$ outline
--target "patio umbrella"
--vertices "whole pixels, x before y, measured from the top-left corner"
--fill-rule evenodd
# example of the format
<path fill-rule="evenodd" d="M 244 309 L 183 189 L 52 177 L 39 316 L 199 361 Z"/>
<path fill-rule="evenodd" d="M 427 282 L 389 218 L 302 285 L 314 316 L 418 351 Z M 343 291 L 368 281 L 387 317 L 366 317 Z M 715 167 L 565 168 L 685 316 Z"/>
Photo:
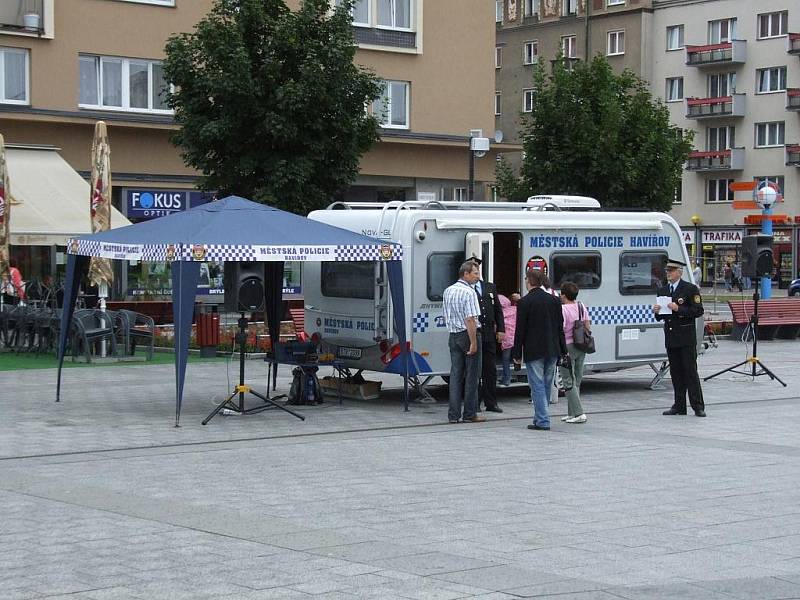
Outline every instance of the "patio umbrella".
<path fill-rule="evenodd" d="M 91 229 L 92 233 L 96 233 L 109 230 L 111 226 L 111 188 L 110 153 L 106 125 L 103 121 L 98 121 L 95 126 L 94 136 L 91 153 L 90 209 Z M 101 309 L 104 308 L 107 289 L 113 280 L 113 273 L 109 258 L 93 257 L 90 264 L 89 275 L 89 281 L 100 289 Z"/>

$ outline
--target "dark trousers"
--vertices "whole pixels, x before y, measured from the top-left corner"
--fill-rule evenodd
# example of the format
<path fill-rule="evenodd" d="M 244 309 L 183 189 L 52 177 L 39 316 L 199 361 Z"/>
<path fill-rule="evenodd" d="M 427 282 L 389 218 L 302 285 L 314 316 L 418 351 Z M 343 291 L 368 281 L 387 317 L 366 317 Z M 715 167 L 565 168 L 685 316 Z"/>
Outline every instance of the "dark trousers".
<path fill-rule="evenodd" d="M 487 409 L 497 407 L 496 387 L 497 371 L 497 344 L 494 336 L 489 340 L 484 340 L 481 346 L 482 360 L 481 379 L 479 391 L 479 397 Z"/>
<path fill-rule="evenodd" d="M 670 370 L 674 392 L 674 403 L 672 408 L 683 414 L 687 413 L 686 398 L 687 394 L 693 411 L 704 410 L 704 404 L 699 376 L 697 372 L 696 355 L 696 347 L 692 345 L 683 347 L 667 348 Z"/>

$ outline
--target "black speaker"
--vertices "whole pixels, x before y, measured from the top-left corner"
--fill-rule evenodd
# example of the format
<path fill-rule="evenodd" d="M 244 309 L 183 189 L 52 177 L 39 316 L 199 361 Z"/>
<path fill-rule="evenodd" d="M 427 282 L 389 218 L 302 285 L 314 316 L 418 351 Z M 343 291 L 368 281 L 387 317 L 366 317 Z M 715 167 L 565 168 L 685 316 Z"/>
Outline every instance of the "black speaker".
<path fill-rule="evenodd" d="M 742 260 L 741 267 L 742 275 L 748 277 L 768 277 L 772 276 L 774 268 L 772 247 L 773 241 L 772 236 L 764 234 L 755 234 L 742 237 Z"/>
<path fill-rule="evenodd" d="M 225 261 L 224 266 L 224 309 L 233 312 L 244 312 L 259 311 L 264 307 L 265 295 L 264 272 L 264 262 L 247 262 Z"/>

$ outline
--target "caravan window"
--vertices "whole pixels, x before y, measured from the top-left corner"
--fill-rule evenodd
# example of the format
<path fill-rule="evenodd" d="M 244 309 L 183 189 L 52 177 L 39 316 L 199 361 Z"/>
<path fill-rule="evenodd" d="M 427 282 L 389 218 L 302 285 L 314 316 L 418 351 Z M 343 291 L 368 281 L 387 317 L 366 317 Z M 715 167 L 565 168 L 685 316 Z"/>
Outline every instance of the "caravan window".
<path fill-rule="evenodd" d="M 655 295 L 656 291 L 665 283 L 665 267 L 668 254 L 661 252 L 623 252 L 620 256 L 620 292 L 624 295 Z"/>
<path fill-rule="evenodd" d="M 598 253 L 566 254 L 557 253 L 551 257 L 551 274 L 553 289 L 559 289 L 562 284 L 568 282 L 573 282 L 581 289 L 595 289 L 600 287 L 601 281 L 601 257 Z"/>
<path fill-rule="evenodd" d="M 446 288 L 458 280 L 458 269 L 465 260 L 463 251 L 459 252 L 431 253 L 428 258 L 427 279 L 427 296 L 430 301 L 443 301 L 443 293 Z"/>
<path fill-rule="evenodd" d="M 373 299 L 375 291 L 375 267 L 373 261 L 360 261 L 358 262 L 323 262 L 321 270 L 321 291 L 323 296 L 330 297 L 366 299 Z"/>

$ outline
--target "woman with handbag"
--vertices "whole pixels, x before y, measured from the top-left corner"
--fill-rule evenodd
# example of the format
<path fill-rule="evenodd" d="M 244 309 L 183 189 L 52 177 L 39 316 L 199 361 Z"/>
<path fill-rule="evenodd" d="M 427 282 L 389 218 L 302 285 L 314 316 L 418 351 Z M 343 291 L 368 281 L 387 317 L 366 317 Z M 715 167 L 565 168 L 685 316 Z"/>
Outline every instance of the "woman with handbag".
<path fill-rule="evenodd" d="M 584 423 L 588 420 L 581 404 L 579 391 L 582 378 L 585 358 L 587 352 L 594 352 L 594 341 L 591 335 L 589 314 L 583 303 L 576 301 L 579 290 L 578 286 L 572 282 L 565 282 L 561 287 L 562 312 L 564 319 L 564 332 L 571 364 L 559 366 L 559 370 L 565 386 L 568 403 L 568 414 L 561 419 L 567 423 L 574 424 Z"/>

